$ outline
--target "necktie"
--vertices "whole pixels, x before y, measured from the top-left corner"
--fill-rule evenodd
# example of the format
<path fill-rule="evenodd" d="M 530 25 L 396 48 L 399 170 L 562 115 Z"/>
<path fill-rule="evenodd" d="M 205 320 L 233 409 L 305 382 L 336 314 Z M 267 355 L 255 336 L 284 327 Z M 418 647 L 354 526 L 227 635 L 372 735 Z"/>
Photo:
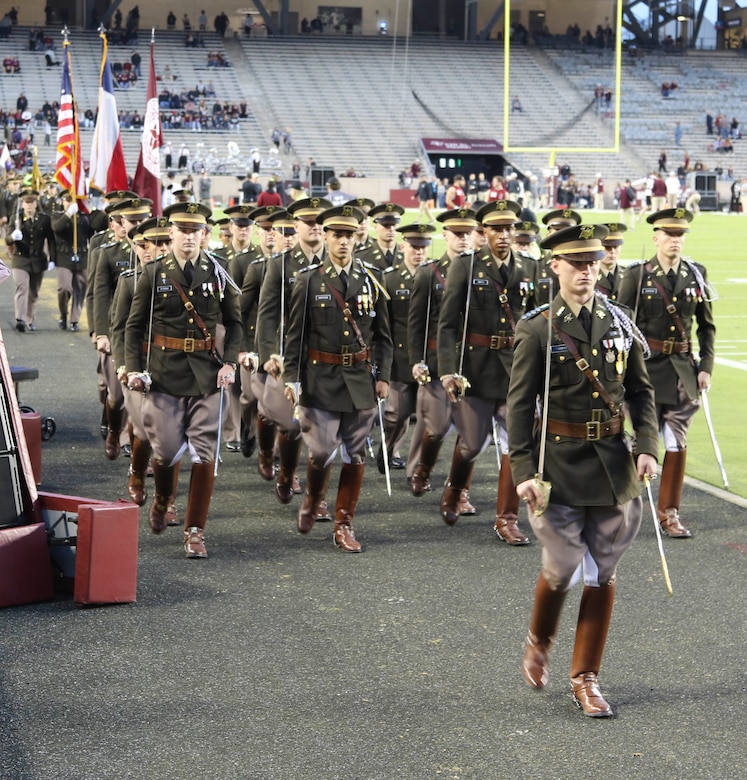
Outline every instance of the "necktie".
<path fill-rule="evenodd" d="M 591 316 L 589 310 L 584 306 L 582 306 L 578 318 L 584 328 L 586 333 L 589 338 L 591 337 Z"/>
<path fill-rule="evenodd" d="M 667 277 L 669 282 L 672 287 L 674 287 L 676 282 L 676 275 L 674 269 L 670 269 L 667 273 Z"/>
<path fill-rule="evenodd" d="M 508 269 L 506 264 L 499 265 L 499 272 L 504 286 L 506 286 L 508 281 Z"/>
<path fill-rule="evenodd" d="M 385 259 L 387 266 L 391 266 L 393 264 L 394 256 L 390 249 L 388 250 L 385 255 Z"/>
<path fill-rule="evenodd" d="M 191 287 L 193 281 L 194 275 L 194 267 L 191 261 L 186 261 L 183 272 L 188 285 Z"/>
<path fill-rule="evenodd" d="M 342 270 L 339 275 L 340 279 L 345 290 L 347 290 L 348 280 L 348 273 L 344 270 Z"/>
<path fill-rule="evenodd" d="M 607 276 L 608 281 L 611 289 L 615 288 L 614 287 L 615 278 L 615 274 L 611 271 Z"/>

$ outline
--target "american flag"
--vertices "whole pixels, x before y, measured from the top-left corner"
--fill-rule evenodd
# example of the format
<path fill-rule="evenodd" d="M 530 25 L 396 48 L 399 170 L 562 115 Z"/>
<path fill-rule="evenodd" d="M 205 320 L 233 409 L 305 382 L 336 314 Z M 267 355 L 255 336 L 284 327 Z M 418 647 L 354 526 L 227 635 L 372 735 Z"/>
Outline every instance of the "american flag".
<path fill-rule="evenodd" d="M 69 190 L 74 199 L 79 205 L 85 200 L 87 195 L 84 166 L 81 157 L 81 148 L 75 101 L 73 95 L 71 75 L 69 45 L 65 45 L 60 106 L 58 121 L 56 169 L 54 178 L 64 189 Z"/>

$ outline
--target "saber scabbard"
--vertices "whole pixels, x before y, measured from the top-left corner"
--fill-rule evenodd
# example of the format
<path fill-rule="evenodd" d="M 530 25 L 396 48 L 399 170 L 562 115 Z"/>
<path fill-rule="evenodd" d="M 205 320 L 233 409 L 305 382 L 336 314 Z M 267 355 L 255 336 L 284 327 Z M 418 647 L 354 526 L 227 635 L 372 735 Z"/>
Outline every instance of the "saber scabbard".
<path fill-rule="evenodd" d="M 651 486 L 651 476 L 645 474 L 643 479 L 646 490 L 656 532 L 658 546 L 665 583 L 668 594 L 670 598 L 673 596 L 673 591 L 663 547 L 661 531 L 656 509 L 654 504 Z"/>

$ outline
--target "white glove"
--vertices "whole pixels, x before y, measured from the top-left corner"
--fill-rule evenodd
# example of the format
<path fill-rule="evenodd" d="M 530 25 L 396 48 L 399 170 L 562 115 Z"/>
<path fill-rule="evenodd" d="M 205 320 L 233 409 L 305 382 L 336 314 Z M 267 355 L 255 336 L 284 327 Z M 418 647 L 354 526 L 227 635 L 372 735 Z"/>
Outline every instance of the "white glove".
<path fill-rule="evenodd" d="M 71 218 L 74 214 L 78 213 L 79 209 L 78 205 L 75 203 L 71 203 L 71 205 L 67 208 L 66 213 Z"/>
<path fill-rule="evenodd" d="M 21 230 L 20 229 L 16 229 L 11 233 L 11 237 L 13 241 L 21 241 L 23 238 L 23 234 Z"/>

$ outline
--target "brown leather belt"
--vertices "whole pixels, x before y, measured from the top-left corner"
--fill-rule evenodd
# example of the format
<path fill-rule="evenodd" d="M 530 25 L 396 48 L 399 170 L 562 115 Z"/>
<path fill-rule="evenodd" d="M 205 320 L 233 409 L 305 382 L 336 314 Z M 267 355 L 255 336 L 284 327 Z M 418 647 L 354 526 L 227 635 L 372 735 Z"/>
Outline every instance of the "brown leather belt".
<path fill-rule="evenodd" d="M 194 352 L 209 351 L 213 349 L 213 339 L 200 340 L 192 338 L 181 339 L 168 337 L 158 334 L 154 334 L 152 343 L 156 346 L 174 350 L 177 350 L 189 353 Z"/>
<path fill-rule="evenodd" d="M 333 353 L 325 352 L 313 349 L 309 349 L 308 354 L 309 359 L 313 362 L 345 366 L 349 367 L 358 363 L 368 360 L 370 355 L 370 350 L 367 348 L 354 353 Z"/>
<path fill-rule="evenodd" d="M 484 347 L 491 349 L 512 349 L 514 346 L 515 338 L 512 336 L 487 335 L 475 334 L 469 334 L 467 341 L 469 345 Z"/>
<path fill-rule="evenodd" d="M 671 339 L 663 341 L 647 337 L 647 341 L 651 349 L 666 355 L 686 353 L 690 351 L 690 345 L 689 341 L 675 341 Z"/>
<path fill-rule="evenodd" d="M 618 435 L 622 429 L 622 417 L 613 417 L 606 421 L 594 421 L 575 423 L 548 419 L 548 434 L 592 441 Z"/>

